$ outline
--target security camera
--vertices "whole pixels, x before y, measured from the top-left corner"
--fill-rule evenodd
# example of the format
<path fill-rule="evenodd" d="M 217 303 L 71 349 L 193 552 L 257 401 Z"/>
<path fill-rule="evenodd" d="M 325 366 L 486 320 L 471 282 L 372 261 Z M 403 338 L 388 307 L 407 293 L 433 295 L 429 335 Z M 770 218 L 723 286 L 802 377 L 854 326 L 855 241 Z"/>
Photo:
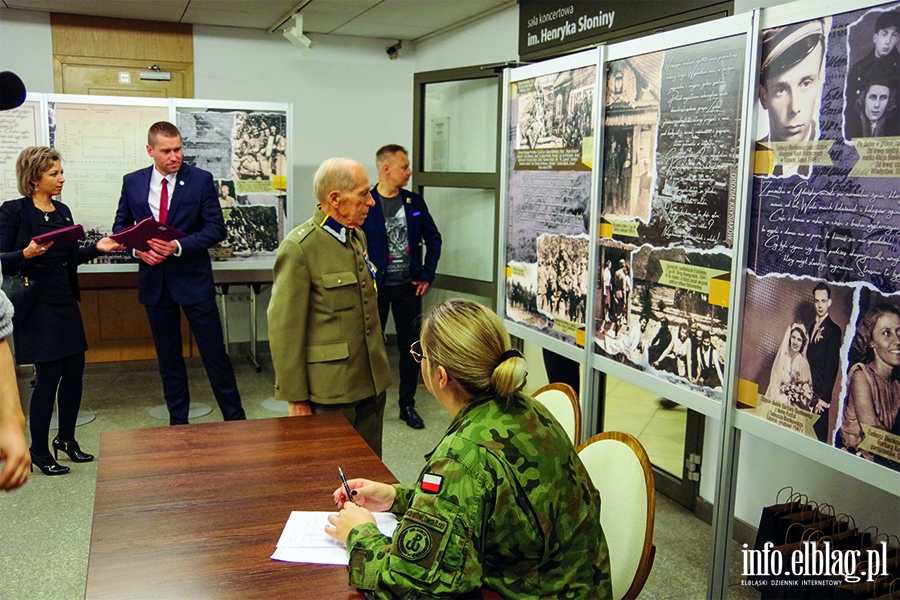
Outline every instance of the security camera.
<path fill-rule="evenodd" d="M 389 59 L 393 60 L 399 57 L 399 52 L 402 47 L 402 41 L 398 40 L 396 44 L 386 47 L 386 52 L 389 58 Z"/>

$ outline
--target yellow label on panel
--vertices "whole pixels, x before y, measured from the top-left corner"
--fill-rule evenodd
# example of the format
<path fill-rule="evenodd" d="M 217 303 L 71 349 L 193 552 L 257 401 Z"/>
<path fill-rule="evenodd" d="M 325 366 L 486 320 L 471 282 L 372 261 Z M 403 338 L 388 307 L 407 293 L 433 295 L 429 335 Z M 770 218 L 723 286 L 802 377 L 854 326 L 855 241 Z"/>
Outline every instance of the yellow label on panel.
<path fill-rule="evenodd" d="M 575 341 L 576 345 L 583 348 L 585 344 L 585 328 L 581 326 L 576 333 L 575 337 Z"/>
<path fill-rule="evenodd" d="M 582 163 L 592 168 L 593 163 L 594 141 L 593 136 L 589 136 L 582 139 Z"/>
<path fill-rule="evenodd" d="M 758 384 L 742 378 L 738 380 L 738 390 L 737 399 L 739 403 L 752 407 L 757 407 L 758 389 Z"/>
<path fill-rule="evenodd" d="M 884 430 L 869 425 L 861 424 L 865 438 L 859 443 L 858 448 L 890 459 L 891 460 L 900 462 L 900 437 Z"/>
<path fill-rule="evenodd" d="M 511 83 L 510 86 L 509 94 L 510 96 L 510 100 L 514 100 L 517 98 L 518 92 L 518 87 L 516 83 Z"/>
<path fill-rule="evenodd" d="M 763 395 L 759 395 L 755 414 L 767 421 L 781 426 L 814 439 L 817 437 L 813 427 L 819 416 L 814 413 L 799 408 L 794 405 L 774 402 Z"/>
<path fill-rule="evenodd" d="M 714 305 L 721 306 L 727 308 L 729 307 L 730 293 L 730 272 L 726 274 L 711 278 L 709 282 L 709 290 L 708 303 Z"/>
<path fill-rule="evenodd" d="M 574 338 L 577 334 L 579 327 L 584 327 L 577 323 L 560 319 L 556 319 L 554 322 L 553 329 L 554 330 Z"/>
<path fill-rule="evenodd" d="M 527 276 L 527 272 L 525 266 L 520 263 L 519 264 L 507 266 L 507 269 L 511 276 L 521 277 L 523 278 Z"/>
<path fill-rule="evenodd" d="M 883 138 L 859 138 L 854 141 L 860 157 L 858 162 L 854 166 L 848 176 L 853 177 L 878 177 L 882 178 L 895 177 L 900 170 L 900 159 L 897 154 L 900 150 L 900 137 L 885 137 Z"/>
<path fill-rule="evenodd" d="M 626 237 L 639 237 L 638 231 L 639 221 L 633 220 L 610 220 L 614 235 Z"/>
<path fill-rule="evenodd" d="M 659 280 L 660 284 L 707 294 L 710 294 L 710 279 L 729 272 L 699 266 L 664 260 L 659 260 L 663 272 Z"/>
<path fill-rule="evenodd" d="M 774 153 L 774 161 L 775 165 L 794 166 L 806 165 L 833 166 L 833 161 L 828 153 L 836 140 L 822 140 L 820 141 L 792 142 L 759 142 L 760 145 L 771 149 Z M 759 171 L 756 166 L 753 171 Z"/>
<path fill-rule="evenodd" d="M 775 165 L 775 156 L 773 151 L 769 150 L 758 150 L 754 152 L 754 164 L 753 171 L 755 175 L 771 175 Z"/>
<path fill-rule="evenodd" d="M 287 177 L 283 175 L 273 175 L 272 178 L 272 187 L 277 190 L 283 191 L 287 191 Z"/>
<path fill-rule="evenodd" d="M 507 265 L 506 268 L 506 277 L 507 279 L 511 277 L 513 273 L 513 269 L 511 266 Z"/>
<path fill-rule="evenodd" d="M 600 222 L 598 229 L 599 229 L 598 236 L 602 238 L 606 238 L 608 239 L 613 237 L 613 227 L 612 223 L 606 222 Z"/>

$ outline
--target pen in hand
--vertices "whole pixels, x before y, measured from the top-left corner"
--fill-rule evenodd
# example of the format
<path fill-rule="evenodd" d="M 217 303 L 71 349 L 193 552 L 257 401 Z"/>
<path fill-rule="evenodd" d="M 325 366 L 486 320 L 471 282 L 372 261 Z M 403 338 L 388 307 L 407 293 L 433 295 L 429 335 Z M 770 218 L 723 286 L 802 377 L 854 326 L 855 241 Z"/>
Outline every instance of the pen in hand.
<path fill-rule="evenodd" d="M 341 468 L 339 466 L 339 474 L 348 499 L 352 503 L 356 504 L 353 499 L 351 490 L 343 473 Z"/>

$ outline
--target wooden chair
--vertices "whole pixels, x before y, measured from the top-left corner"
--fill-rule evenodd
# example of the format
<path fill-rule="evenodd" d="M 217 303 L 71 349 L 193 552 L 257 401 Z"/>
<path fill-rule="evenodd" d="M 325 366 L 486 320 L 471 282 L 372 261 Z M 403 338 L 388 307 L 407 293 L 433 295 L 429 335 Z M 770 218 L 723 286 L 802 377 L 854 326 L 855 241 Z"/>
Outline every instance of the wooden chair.
<path fill-rule="evenodd" d="M 535 391 L 533 397 L 546 407 L 561 425 L 575 445 L 579 443 L 581 432 L 581 411 L 578 396 L 570 385 L 563 383 L 551 383 Z"/>
<path fill-rule="evenodd" d="M 620 432 L 605 432 L 594 436 L 578 447 L 577 451 L 601 497 L 601 523 L 609 550 L 614 600 L 637 598 L 643 588 L 654 562 L 656 548 L 652 543 L 655 509 L 654 477 L 648 456 L 639 441 L 631 435 Z"/>

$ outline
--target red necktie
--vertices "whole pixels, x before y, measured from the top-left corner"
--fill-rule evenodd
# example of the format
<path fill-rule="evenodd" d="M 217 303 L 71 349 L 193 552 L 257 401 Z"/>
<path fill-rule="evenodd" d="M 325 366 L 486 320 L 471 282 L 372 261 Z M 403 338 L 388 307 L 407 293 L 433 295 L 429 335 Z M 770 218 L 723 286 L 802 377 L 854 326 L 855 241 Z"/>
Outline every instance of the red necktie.
<path fill-rule="evenodd" d="M 168 200 L 167 179 L 163 178 L 160 198 L 159 215 L 159 223 L 165 223 L 166 221 L 168 209 Z"/>

